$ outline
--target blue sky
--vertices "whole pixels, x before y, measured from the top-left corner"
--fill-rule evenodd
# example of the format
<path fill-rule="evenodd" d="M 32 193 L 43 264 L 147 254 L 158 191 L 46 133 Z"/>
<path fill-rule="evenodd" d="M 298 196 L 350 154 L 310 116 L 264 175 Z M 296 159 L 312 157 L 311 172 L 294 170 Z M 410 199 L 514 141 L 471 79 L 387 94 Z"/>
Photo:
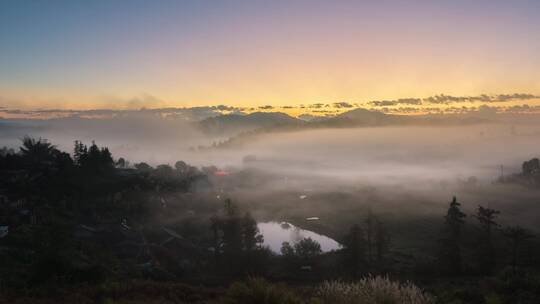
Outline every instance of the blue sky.
<path fill-rule="evenodd" d="M 243 105 L 281 104 L 427 96 L 439 93 L 463 95 L 471 94 L 525 92 L 540 93 L 540 30 L 540 1 L 224 1 L 18 1 L 2 0 L 0 5 L 0 101 L 16 106 L 39 107 L 107 107 L 107 99 L 130 98 L 148 93 L 168 105 L 238 104 Z"/>

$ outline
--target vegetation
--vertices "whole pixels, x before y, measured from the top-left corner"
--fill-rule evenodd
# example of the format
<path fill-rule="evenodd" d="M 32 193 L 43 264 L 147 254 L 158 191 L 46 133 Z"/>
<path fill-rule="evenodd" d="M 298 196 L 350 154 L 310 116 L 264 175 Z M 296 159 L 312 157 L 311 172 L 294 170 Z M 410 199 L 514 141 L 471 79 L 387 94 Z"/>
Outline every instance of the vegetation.
<path fill-rule="evenodd" d="M 407 282 L 403 284 L 398 282 L 392 281 L 387 277 L 376 276 L 378 277 L 367 277 L 352 283 L 348 283 L 337 281 L 327 281 L 321 284 L 317 289 L 317 294 L 321 299 L 321 303 L 352 304 L 424 304 L 435 303 L 432 297 L 426 294 L 414 284 Z"/>
<path fill-rule="evenodd" d="M 72 154 L 61 151 L 48 140 L 25 137 L 19 150 L 0 148 L 0 260 L 0 301 L 33 302 L 63 299 L 68 302 L 133 303 L 141 302 L 204 303 L 536 303 L 540 297 L 538 245 L 532 231 L 517 225 L 500 225 L 503 212 L 480 205 L 470 217 L 455 196 L 445 214 L 437 214 L 428 229 L 438 231 L 437 240 L 421 239 L 422 243 L 431 243 L 436 250 L 410 254 L 394 244 L 400 237 L 385 216 L 370 209 L 352 214 L 344 229 L 328 233 L 341 242 L 342 248 L 324 253 L 320 244 L 310 237 L 283 243 L 279 255 L 264 246 L 264 236 L 258 231 L 256 205 L 221 197 L 228 177 L 218 175 L 216 167 L 197 168 L 179 160 L 174 165 L 162 164 L 154 167 L 146 163 L 133 164 L 122 158 L 115 159 L 107 147 L 75 141 Z M 520 179 L 528 179 L 537 177 L 536 161 L 525 162 Z M 332 229 L 315 222 L 312 229 Z"/>

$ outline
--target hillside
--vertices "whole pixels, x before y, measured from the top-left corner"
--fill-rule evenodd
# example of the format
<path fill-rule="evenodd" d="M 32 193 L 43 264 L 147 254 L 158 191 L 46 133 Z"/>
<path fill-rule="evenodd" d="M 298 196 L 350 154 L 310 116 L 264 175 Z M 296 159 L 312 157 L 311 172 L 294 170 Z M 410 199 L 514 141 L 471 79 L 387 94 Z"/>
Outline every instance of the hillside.
<path fill-rule="evenodd" d="M 305 124 L 305 122 L 299 119 L 290 116 L 284 113 L 278 112 L 267 113 L 265 112 L 257 112 L 245 115 L 234 114 L 222 115 L 205 119 L 198 123 L 198 127 L 207 134 L 216 135 L 230 135 L 261 128 L 266 128 L 282 126 L 292 126 Z"/>

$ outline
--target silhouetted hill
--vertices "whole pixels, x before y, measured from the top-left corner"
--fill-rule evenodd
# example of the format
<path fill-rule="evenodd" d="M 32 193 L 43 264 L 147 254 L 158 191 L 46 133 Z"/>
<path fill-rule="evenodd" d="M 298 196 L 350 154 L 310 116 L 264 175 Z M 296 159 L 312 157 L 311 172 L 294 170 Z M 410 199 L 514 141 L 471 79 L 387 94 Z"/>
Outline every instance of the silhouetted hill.
<path fill-rule="evenodd" d="M 227 148 L 236 147 L 248 143 L 265 134 L 279 132 L 291 132 L 310 129 L 323 128 L 344 128 L 365 127 L 388 126 L 431 126 L 458 125 L 487 123 L 495 121 L 470 114 L 426 115 L 418 115 L 414 116 L 386 114 L 382 112 L 369 110 L 361 108 L 357 108 L 337 115 L 333 117 L 307 121 L 296 119 L 282 113 L 254 113 L 250 115 L 244 116 L 244 120 L 234 121 L 230 114 L 209 119 L 204 121 L 207 125 L 211 120 L 214 125 L 209 125 L 218 130 L 228 128 L 230 136 L 228 139 L 217 144 L 218 148 Z M 277 114 L 287 118 L 281 120 L 271 121 L 251 121 L 258 120 L 259 115 L 269 117 L 273 116 L 269 114 Z M 228 134 L 224 131 L 218 134 Z"/>
<path fill-rule="evenodd" d="M 246 115 L 230 114 L 213 117 L 202 120 L 199 124 L 200 129 L 206 133 L 211 134 L 221 134 L 219 135 L 237 133 L 263 128 L 298 125 L 304 124 L 305 122 L 299 119 L 290 116 L 284 113 L 278 112 L 266 113 L 268 112 L 257 112 Z"/>
<path fill-rule="evenodd" d="M 316 126 L 335 127 L 371 126 L 386 125 L 411 121 L 410 117 L 395 115 L 389 115 L 381 112 L 368 110 L 362 108 L 358 108 L 353 110 L 345 112 L 330 118 L 320 121 L 313 122 L 312 124 Z"/>

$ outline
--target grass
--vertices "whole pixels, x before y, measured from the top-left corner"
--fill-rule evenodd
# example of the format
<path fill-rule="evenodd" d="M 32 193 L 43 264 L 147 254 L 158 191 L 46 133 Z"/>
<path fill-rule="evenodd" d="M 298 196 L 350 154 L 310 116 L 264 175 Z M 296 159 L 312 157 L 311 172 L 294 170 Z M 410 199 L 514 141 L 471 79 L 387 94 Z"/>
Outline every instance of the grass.
<path fill-rule="evenodd" d="M 419 288 L 410 282 L 403 283 L 392 281 L 387 277 L 378 276 L 374 277 L 369 276 L 356 282 L 350 283 L 338 281 L 327 281 L 321 284 L 317 290 L 317 295 L 321 303 L 346 304 L 429 304 L 434 303 L 434 299 Z"/>

